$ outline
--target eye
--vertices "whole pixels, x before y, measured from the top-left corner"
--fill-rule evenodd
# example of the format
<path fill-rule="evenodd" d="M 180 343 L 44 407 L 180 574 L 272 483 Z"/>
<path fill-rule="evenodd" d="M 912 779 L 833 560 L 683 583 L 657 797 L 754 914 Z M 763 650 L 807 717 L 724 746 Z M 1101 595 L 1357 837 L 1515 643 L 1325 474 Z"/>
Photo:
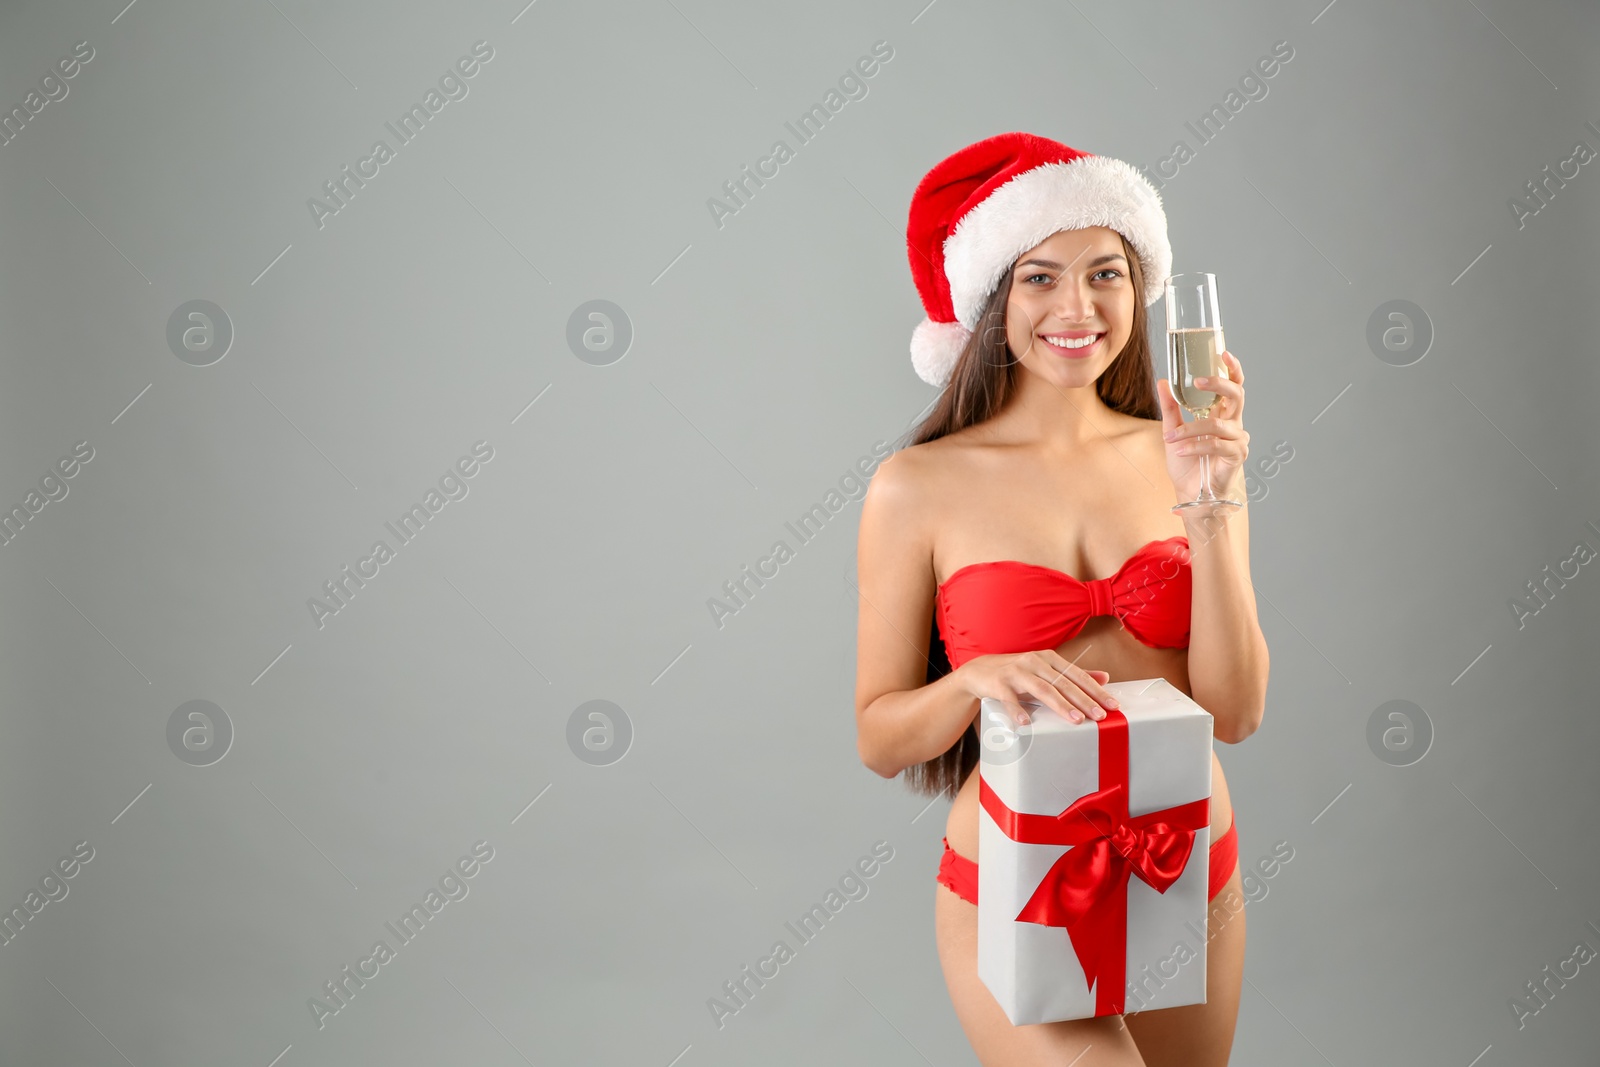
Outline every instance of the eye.
<path fill-rule="evenodd" d="M 1026 276 L 1022 280 L 1025 284 L 1034 283 L 1036 279 L 1044 279 L 1038 284 L 1052 284 L 1053 280 L 1050 275 L 1041 272 Z M 1123 273 L 1113 268 L 1104 268 L 1094 274 L 1096 278 L 1102 275 L 1109 275 L 1113 278 L 1121 278 Z"/>

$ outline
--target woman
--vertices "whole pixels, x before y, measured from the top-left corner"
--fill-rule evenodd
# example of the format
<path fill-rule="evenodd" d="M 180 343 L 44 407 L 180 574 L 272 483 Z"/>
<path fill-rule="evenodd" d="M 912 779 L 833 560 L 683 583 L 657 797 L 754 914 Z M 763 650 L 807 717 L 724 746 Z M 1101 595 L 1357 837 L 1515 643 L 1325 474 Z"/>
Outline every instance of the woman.
<path fill-rule="evenodd" d="M 1209 455 L 1217 495 L 1243 500 L 1242 367 L 1227 353 L 1228 378 L 1195 383 L 1220 395 L 1210 419 L 1185 423 L 1168 382 L 1153 380 L 1145 308 L 1162 294 L 1171 262 L 1164 214 L 1154 188 L 1129 164 L 1018 132 L 982 140 L 941 162 L 918 184 L 907 234 L 911 264 L 928 317 L 912 335 L 913 365 L 943 395 L 907 445 L 879 467 L 864 498 L 859 540 L 858 743 L 866 767 L 932 795 L 953 791 L 934 909 L 938 951 L 952 1002 L 977 1056 L 984 1065 L 1223 1065 L 1229 1059 L 1241 987 L 1245 934 L 1231 797 L 1213 753 L 1207 1003 L 1101 1017 L 1014 1027 L 976 973 L 979 700 L 1000 699 L 1019 724 L 1030 720 L 1025 698 L 1075 722 L 1105 717 L 1107 681 L 1164 677 L 1213 714 L 1215 740 L 1238 744 L 1260 726 L 1269 663 L 1249 576 L 1247 509 L 1203 515 L 1169 510 L 1199 493 L 1200 455 Z"/>

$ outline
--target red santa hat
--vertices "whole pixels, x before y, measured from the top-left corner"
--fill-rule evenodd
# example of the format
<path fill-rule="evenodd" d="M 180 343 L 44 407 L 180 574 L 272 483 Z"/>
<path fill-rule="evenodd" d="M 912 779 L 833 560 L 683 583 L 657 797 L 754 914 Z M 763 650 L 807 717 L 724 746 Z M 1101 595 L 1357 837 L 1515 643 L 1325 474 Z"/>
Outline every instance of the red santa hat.
<path fill-rule="evenodd" d="M 910 204 L 907 239 L 912 274 L 927 316 L 913 331 L 910 348 L 914 369 L 925 382 L 943 388 L 988 298 L 1015 259 L 1059 230 L 1104 226 L 1124 235 L 1141 259 L 1144 307 L 1160 299 L 1172 265 L 1164 211 L 1157 190 L 1134 166 L 1118 159 L 1090 154 L 1033 134 L 1014 132 L 992 136 L 961 149 L 934 166 L 918 184 Z"/>

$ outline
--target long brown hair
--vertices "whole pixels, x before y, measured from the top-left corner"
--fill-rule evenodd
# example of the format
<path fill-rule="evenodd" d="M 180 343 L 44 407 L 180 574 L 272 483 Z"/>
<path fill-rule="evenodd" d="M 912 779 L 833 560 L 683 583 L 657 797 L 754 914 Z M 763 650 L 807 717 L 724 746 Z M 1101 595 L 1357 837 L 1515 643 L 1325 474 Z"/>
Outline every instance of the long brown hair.
<path fill-rule="evenodd" d="M 1006 339 L 1006 311 L 1012 284 L 1014 260 L 985 304 L 976 328 L 958 358 L 949 381 L 927 417 L 900 441 L 899 448 L 925 443 L 987 420 L 1002 409 L 1015 391 L 1019 364 L 1011 354 Z M 1121 239 L 1137 304 L 1128 343 L 1096 381 L 1096 396 L 1113 411 L 1146 419 L 1160 420 L 1143 297 L 1144 287 L 1142 264 L 1126 238 Z M 959 789 L 979 760 L 979 735 L 972 724 L 955 743 L 940 756 L 905 769 L 905 782 L 913 790 L 930 796 Z M 952 671 L 935 613 L 930 636 L 926 682 L 931 683 Z"/>

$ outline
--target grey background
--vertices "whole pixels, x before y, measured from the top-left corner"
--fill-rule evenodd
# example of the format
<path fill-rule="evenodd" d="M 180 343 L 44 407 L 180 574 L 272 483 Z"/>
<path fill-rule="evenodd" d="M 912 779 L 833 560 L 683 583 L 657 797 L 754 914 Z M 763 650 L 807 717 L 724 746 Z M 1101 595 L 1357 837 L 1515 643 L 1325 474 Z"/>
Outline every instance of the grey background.
<path fill-rule="evenodd" d="M 1294 449 L 1251 507 L 1252 572 L 1274 663 L 1266 722 L 1246 744 L 1223 748 L 1247 866 L 1285 840 L 1295 853 L 1248 910 L 1249 953 L 1233 1063 L 1593 1064 L 1600 977 L 1591 963 L 1519 1031 L 1508 1001 L 1598 933 L 1594 665 L 1600 577 L 1588 566 L 1520 630 L 1509 602 L 1599 525 L 1593 324 L 1600 163 L 1590 163 L 1519 231 L 1507 201 L 1600 125 L 1593 4 L 1466 2 L 1194 5 L 561 3 L 112 3 L 8 3 L 0 15 L 0 109 L 10 111 L 82 39 L 96 55 L 0 154 L 1 504 L 12 507 L 80 440 L 95 456 L 0 554 L 0 905 L 15 907 L 79 840 L 95 855 L 0 954 L 0 1062 L 7 1064 L 666 1063 L 973 1063 L 938 971 L 931 912 L 945 811 L 858 764 L 853 720 L 855 500 L 720 629 L 706 606 L 879 441 L 895 441 L 935 396 L 912 372 L 906 345 L 921 314 L 903 250 L 906 204 L 921 174 L 955 148 L 1002 130 L 1028 130 L 1151 168 L 1279 39 L 1295 56 L 1164 188 L 1177 269 L 1219 274 L 1229 346 L 1247 368 L 1252 455 Z M 320 230 L 305 206 L 480 39 L 495 49 L 469 86 Z M 306 1004 L 480 839 L 495 857 L 321 1030 Z M 719 229 L 705 205 L 881 39 L 895 54 L 827 127 Z M 481 439 L 495 457 L 321 629 L 305 605 Z M 881 839 L 894 858 L 721 1029 L 706 1006 Z M 223 307 L 236 334 L 224 359 L 196 368 L 167 347 L 168 316 L 195 298 Z M 224 759 L 196 768 L 167 747 L 173 709 L 198 698 L 222 707 L 235 733 Z M 568 317 L 596 298 L 620 305 L 635 332 L 625 357 L 596 367 L 567 347 Z M 1373 311 L 1400 298 L 1424 308 L 1435 336 L 1419 363 L 1391 366 L 1365 340 Z M 1421 761 L 1392 767 L 1367 744 L 1368 719 L 1391 699 L 1422 707 L 1434 736 Z M 597 698 L 620 706 L 633 732 L 622 760 L 595 767 L 568 744 L 574 710 Z"/>

